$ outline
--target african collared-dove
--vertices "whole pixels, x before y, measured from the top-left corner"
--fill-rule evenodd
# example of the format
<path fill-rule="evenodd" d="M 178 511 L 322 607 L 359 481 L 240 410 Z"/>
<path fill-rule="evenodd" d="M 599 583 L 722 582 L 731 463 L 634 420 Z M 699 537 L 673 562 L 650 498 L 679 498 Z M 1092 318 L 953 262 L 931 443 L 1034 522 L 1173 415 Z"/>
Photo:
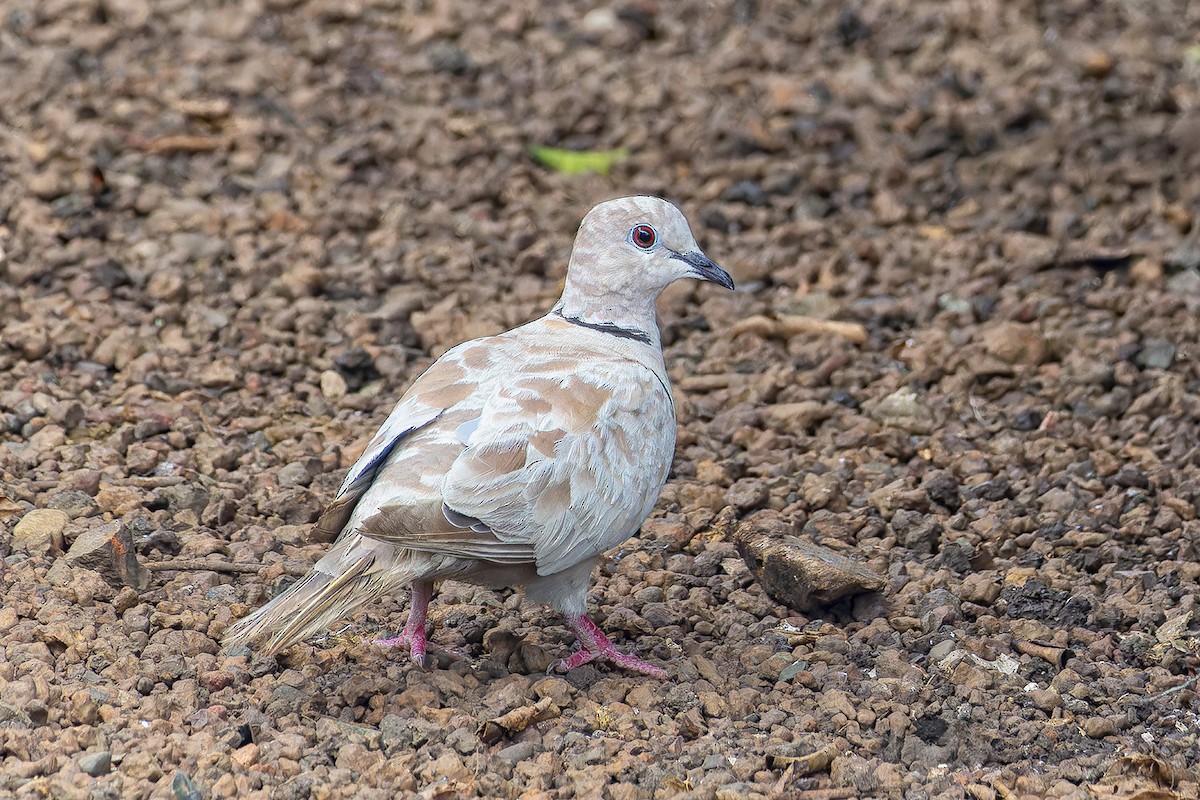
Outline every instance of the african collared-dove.
<path fill-rule="evenodd" d="M 274 653 L 309 637 L 376 596 L 412 586 L 409 618 L 401 634 L 383 644 L 407 647 L 420 665 L 426 664 L 426 612 L 435 581 L 448 578 L 494 588 L 522 586 L 528 599 L 558 608 L 580 641 L 581 649 L 550 666 L 564 672 L 598 657 L 651 676 L 666 677 L 664 670 L 618 650 L 587 616 L 585 606 L 591 571 L 601 554 L 635 534 L 654 506 L 671 466 L 675 441 L 675 415 L 655 314 L 655 299 L 667 285 L 680 278 L 699 278 L 733 289 L 732 277 L 702 254 L 683 214 L 670 203 L 655 197 L 629 197 L 597 204 L 582 221 L 571 255 L 563 295 L 548 315 L 504 333 L 460 344 L 444 354 L 415 381 L 355 463 L 316 528 L 337 541 L 308 574 L 262 608 L 229 628 L 226 642 L 266 641 L 260 652 Z"/>

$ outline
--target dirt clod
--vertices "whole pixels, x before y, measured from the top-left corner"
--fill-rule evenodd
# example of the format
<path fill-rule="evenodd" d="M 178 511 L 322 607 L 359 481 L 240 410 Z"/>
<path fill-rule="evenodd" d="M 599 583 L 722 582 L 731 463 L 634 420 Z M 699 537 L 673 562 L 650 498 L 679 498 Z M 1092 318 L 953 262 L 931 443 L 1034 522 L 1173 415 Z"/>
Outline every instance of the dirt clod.
<path fill-rule="evenodd" d="M 129 529 L 124 523 L 114 522 L 84 528 L 75 539 L 67 552 L 62 558 L 63 563 L 96 571 L 101 576 L 115 586 L 127 586 L 143 590 L 149 585 L 150 575 L 139 562 Z"/>
<path fill-rule="evenodd" d="M 62 511 L 53 509 L 36 509 L 26 514 L 12 529 L 12 545 L 14 549 L 37 555 L 42 555 L 56 551 L 61 552 L 64 545 L 63 533 L 70 519 L 68 515 Z"/>
<path fill-rule="evenodd" d="M 756 578 L 771 597 L 795 610 L 809 612 L 851 595 L 883 589 L 886 580 L 861 564 L 834 551 L 790 534 L 792 527 L 782 520 L 776 512 L 758 512 L 740 524 L 734 534 L 739 552 Z"/>

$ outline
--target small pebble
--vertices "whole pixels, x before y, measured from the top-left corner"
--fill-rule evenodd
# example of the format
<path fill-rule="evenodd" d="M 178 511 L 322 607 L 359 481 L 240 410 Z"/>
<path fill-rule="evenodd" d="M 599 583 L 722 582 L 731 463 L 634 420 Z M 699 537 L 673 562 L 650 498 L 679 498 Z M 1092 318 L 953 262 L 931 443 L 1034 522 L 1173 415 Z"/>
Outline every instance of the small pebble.
<path fill-rule="evenodd" d="M 89 753 L 80 757 L 78 763 L 81 771 L 91 776 L 96 777 L 102 776 L 107 774 L 111 771 L 112 761 L 110 752 L 105 750 Z"/>

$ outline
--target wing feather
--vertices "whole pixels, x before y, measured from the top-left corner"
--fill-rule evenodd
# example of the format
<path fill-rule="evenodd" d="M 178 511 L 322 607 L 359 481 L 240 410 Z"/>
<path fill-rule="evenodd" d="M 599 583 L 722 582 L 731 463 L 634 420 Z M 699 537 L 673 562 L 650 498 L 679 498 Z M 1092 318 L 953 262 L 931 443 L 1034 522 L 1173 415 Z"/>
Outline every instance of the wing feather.
<path fill-rule="evenodd" d="M 472 395 L 479 385 L 459 362 L 459 355 L 453 349 L 442 356 L 417 379 L 398 403 L 347 474 L 334 498 L 319 518 L 313 530 L 313 537 L 319 541 L 339 540 L 354 528 L 350 523 L 364 496 L 375 484 L 382 470 L 397 453 L 401 445 L 414 434 L 434 424 L 445 413 Z"/>

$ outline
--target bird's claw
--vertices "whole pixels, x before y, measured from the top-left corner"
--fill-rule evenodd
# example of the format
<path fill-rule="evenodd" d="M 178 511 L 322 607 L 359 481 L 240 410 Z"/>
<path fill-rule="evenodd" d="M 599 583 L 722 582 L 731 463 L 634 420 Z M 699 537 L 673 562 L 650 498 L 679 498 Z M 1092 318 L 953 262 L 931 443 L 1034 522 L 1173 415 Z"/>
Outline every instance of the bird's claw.
<path fill-rule="evenodd" d="M 467 658 L 467 654 L 459 649 L 444 646 L 428 641 L 424 634 L 404 632 L 394 638 L 383 638 L 371 640 L 373 644 L 382 647 L 398 649 L 407 648 L 411 655 L 413 661 L 421 670 L 428 670 L 433 666 L 434 660 L 431 656 L 431 652 L 446 656 L 450 661 L 460 661 Z"/>
<path fill-rule="evenodd" d="M 634 656 L 621 652 L 614 647 L 594 652 L 589 650 L 581 649 L 564 658 L 560 658 L 553 661 L 547 666 L 546 674 L 551 675 L 565 674 L 577 667 L 598 659 L 606 661 L 625 669 L 659 679 L 665 679 L 669 676 L 665 670 L 648 663 Z"/>
<path fill-rule="evenodd" d="M 546 667 L 546 675 L 563 675 L 587 661 L 581 661 L 577 663 L 573 663 L 569 658 L 558 658 L 553 661 Z"/>
<path fill-rule="evenodd" d="M 555 659 L 548 666 L 546 672 L 551 675 L 560 674 L 565 674 L 577 667 L 594 660 L 598 654 L 587 650 L 582 649 L 576 651 L 567 657 Z"/>
<path fill-rule="evenodd" d="M 423 630 L 417 631 L 406 628 L 397 637 L 373 639 L 372 643 L 380 647 L 396 649 L 407 648 L 413 660 L 421 670 L 426 670 L 429 661 L 427 654 L 425 634 Z"/>
<path fill-rule="evenodd" d="M 669 676 L 666 671 L 620 650 L 612 643 L 586 614 L 580 614 L 568 618 L 568 624 L 576 635 L 580 643 L 580 649 L 565 658 L 557 660 L 548 668 L 565 672 L 596 659 L 602 659 L 622 668 L 659 679 L 665 679 Z"/>

